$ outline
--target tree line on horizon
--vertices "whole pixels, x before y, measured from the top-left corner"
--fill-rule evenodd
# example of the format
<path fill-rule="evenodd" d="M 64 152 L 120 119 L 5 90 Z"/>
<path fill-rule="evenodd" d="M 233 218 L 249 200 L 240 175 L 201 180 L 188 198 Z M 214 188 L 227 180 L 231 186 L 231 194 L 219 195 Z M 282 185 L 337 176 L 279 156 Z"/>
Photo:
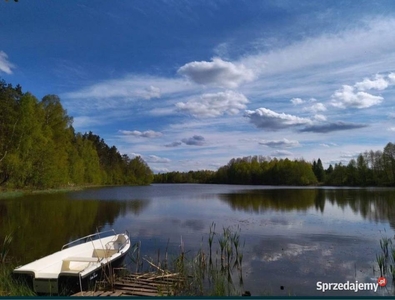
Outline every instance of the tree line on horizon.
<path fill-rule="evenodd" d="M 29 92 L 23 93 L 20 84 L 14 87 L 0 79 L 0 186 L 10 189 L 27 188 L 37 189 L 52 188 L 77 185 L 143 185 L 150 184 L 154 178 L 151 170 L 141 157 L 130 158 L 126 155 L 121 155 L 115 146 L 109 147 L 101 137 L 90 132 L 84 134 L 76 132 L 72 126 L 72 118 L 62 106 L 60 99 L 57 95 L 46 95 L 40 101 Z"/>
<path fill-rule="evenodd" d="M 289 185 L 300 186 L 313 185 L 344 186 L 395 186 L 395 144 L 389 142 L 382 151 L 366 151 L 358 155 L 356 159 L 351 159 L 347 165 L 340 163 L 334 165 L 330 164 L 328 168 L 324 169 L 321 159 L 315 160 L 311 163 L 307 162 L 302 159 L 298 160 L 280 159 L 261 156 L 251 156 L 235 159 L 231 159 L 227 165 L 221 167 L 216 171 L 205 171 L 173 172 L 154 174 L 154 183 L 210 183 L 225 184 L 258 185 Z"/>

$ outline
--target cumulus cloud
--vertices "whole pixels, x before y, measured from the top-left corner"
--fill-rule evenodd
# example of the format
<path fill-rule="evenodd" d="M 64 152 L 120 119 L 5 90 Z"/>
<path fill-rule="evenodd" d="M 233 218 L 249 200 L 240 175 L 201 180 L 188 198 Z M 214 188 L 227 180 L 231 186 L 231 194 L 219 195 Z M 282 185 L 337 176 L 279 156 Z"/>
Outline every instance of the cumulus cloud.
<path fill-rule="evenodd" d="M 316 114 L 315 116 L 314 114 L 314 119 L 318 121 L 325 121 L 327 120 L 326 116 L 325 116 L 321 114 Z"/>
<path fill-rule="evenodd" d="M 309 126 L 298 131 L 302 132 L 306 132 L 325 133 L 330 133 L 328 132 L 347 130 L 362 128 L 367 127 L 367 125 L 363 124 L 350 123 L 342 122 L 333 122 L 335 123 L 331 123 L 319 125 L 315 125 Z"/>
<path fill-rule="evenodd" d="M 196 117 L 214 117 L 219 116 L 225 114 L 233 115 L 238 113 L 242 109 L 246 108 L 245 104 L 249 102 L 247 98 L 242 94 L 231 91 L 226 91 L 224 92 L 203 94 L 200 98 L 193 99 L 185 103 L 184 102 L 180 102 L 176 104 L 177 109 L 181 111 L 187 112 L 191 114 Z"/>
<path fill-rule="evenodd" d="M 283 113 L 277 113 L 269 109 L 264 108 L 260 108 L 253 111 L 249 110 L 245 111 L 245 115 L 244 116 L 249 118 L 251 123 L 255 125 L 258 128 L 266 129 L 271 130 L 276 130 L 295 126 L 312 124 L 311 120 L 307 118 L 303 118 Z"/>
<path fill-rule="evenodd" d="M 383 99 L 381 96 L 375 96 L 368 93 L 362 91 L 356 92 L 354 87 L 347 85 L 343 85 L 342 89 L 337 90 L 332 96 L 331 104 L 336 107 L 341 108 L 353 107 L 359 109 L 363 108 L 367 108 L 381 103 Z"/>
<path fill-rule="evenodd" d="M 229 88 L 236 88 L 242 83 L 250 81 L 254 79 L 254 75 L 252 71 L 248 69 L 242 64 L 235 64 L 231 62 L 224 61 L 220 58 L 213 58 L 211 62 L 203 61 L 197 62 L 197 61 L 188 63 L 178 69 L 178 73 L 186 77 L 193 82 L 204 85 L 211 85 Z"/>
<path fill-rule="evenodd" d="M 388 132 L 389 131 L 395 132 L 395 127 L 392 127 L 388 128 Z"/>
<path fill-rule="evenodd" d="M 281 140 L 264 140 L 260 142 L 258 143 L 272 148 L 289 148 L 296 147 L 300 146 L 299 142 L 295 140 L 289 140 L 285 138 Z"/>
<path fill-rule="evenodd" d="M 119 130 L 120 133 L 124 135 L 129 135 L 139 137 L 150 138 L 154 138 L 162 136 L 162 133 L 153 131 L 151 130 L 146 131 L 142 132 L 136 130 L 132 131 L 123 130 Z"/>
<path fill-rule="evenodd" d="M 306 107 L 305 110 L 310 111 L 314 113 L 326 111 L 327 110 L 324 104 L 320 103 L 316 103 L 309 107 Z"/>
<path fill-rule="evenodd" d="M 7 74 L 12 74 L 12 68 L 14 68 L 14 65 L 8 60 L 8 56 L 5 52 L 1 51 L 0 52 L 0 72 L 3 72 Z"/>
<path fill-rule="evenodd" d="M 289 101 L 291 101 L 293 105 L 297 105 L 301 104 L 305 102 L 303 99 L 299 98 L 293 98 Z"/>
<path fill-rule="evenodd" d="M 372 89 L 383 90 L 387 88 L 389 84 L 388 84 L 387 80 L 385 80 L 383 75 L 376 75 L 374 80 L 371 80 L 367 78 L 360 82 L 358 82 L 354 85 L 357 89 L 361 91 L 368 90 Z"/>
<path fill-rule="evenodd" d="M 395 73 L 390 73 L 388 76 L 389 81 L 393 84 L 395 84 Z"/>
<path fill-rule="evenodd" d="M 182 142 L 187 145 L 197 146 L 201 146 L 204 145 L 205 141 L 204 137 L 203 136 L 195 135 L 194 136 L 190 138 L 186 138 L 182 139 Z"/>
<path fill-rule="evenodd" d="M 149 155 L 148 157 L 144 157 L 144 160 L 148 163 L 167 163 L 171 162 L 171 160 L 167 158 L 163 158 L 155 155 Z"/>

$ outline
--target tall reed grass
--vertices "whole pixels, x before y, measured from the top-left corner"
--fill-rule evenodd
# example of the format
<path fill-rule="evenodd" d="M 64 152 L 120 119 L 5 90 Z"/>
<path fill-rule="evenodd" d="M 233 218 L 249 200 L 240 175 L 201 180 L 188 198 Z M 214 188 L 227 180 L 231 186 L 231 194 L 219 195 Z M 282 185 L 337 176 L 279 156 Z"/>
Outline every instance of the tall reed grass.
<path fill-rule="evenodd" d="M 233 228 L 229 227 L 224 227 L 220 233 L 216 233 L 216 224 L 213 222 L 210 227 L 207 240 L 202 236 L 200 248 L 196 254 L 186 250 L 186 246 L 181 236 L 179 248 L 179 253 L 175 255 L 168 254 L 168 245 L 165 249 L 164 260 L 161 259 L 159 250 L 156 259 L 150 258 L 142 258 L 140 253 L 139 244 L 132 251 L 133 256 L 131 260 L 136 266 L 128 268 L 141 272 L 153 270 L 153 271 L 177 275 L 179 280 L 174 283 L 172 288 L 174 296 L 241 296 L 243 285 L 243 272 L 242 265 L 244 244 L 241 246 L 240 237 L 240 227 Z M 150 270 L 143 270 L 143 262 L 147 263 Z"/>
<path fill-rule="evenodd" d="M 25 283 L 17 281 L 13 278 L 12 273 L 15 267 L 15 264 L 13 260 L 9 255 L 9 248 L 12 242 L 13 238 L 11 234 L 9 234 L 4 237 L 4 239 L 0 249 L 0 297 L 7 296 L 35 296 L 35 294 Z"/>

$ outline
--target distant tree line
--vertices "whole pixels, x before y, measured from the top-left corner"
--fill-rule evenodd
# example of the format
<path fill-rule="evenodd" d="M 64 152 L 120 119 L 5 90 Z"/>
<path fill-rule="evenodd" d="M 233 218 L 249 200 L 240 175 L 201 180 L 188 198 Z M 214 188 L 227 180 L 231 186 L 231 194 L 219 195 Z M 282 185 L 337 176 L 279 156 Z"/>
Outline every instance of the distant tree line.
<path fill-rule="evenodd" d="M 140 156 L 132 159 L 125 155 L 121 155 L 115 146 L 109 147 L 103 139 L 91 132 L 83 134 L 76 133 L 72 125 L 72 119 L 62 106 L 59 97 L 55 95 L 47 95 L 40 101 L 30 93 L 23 93 L 20 84 L 14 87 L 0 79 L 0 185 L 9 188 L 31 188 L 35 189 L 52 188 L 73 185 L 110 185 L 129 184 L 134 185 L 150 184 L 153 179 L 153 173 Z"/>
<path fill-rule="evenodd" d="M 320 176 L 320 181 L 327 185 L 340 186 L 395 186 L 395 144 L 389 143 L 384 147 L 383 151 L 366 151 L 358 155 L 356 159 L 351 159 L 347 165 L 340 164 L 330 165 L 323 173 L 322 166 L 320 167 L 316 163 L 316 169 L 315 173 L 317 177 Z"/>
<path fill-rule="evenodd" d="M 301 160 L 278 159 L 260 156 L 252 156 L 230 160 L 228 164 L 219 168 L 217 171 L 190 171 L 186 173 L 178 172 L 173 172 L 154 175 L 154 182 L 159 183 L 207 183 L 230 184 L 271 185 L 294 185 L 298 186 L 309 185 L 350 186 L 395 186 L 395 144 L 389 143 L 385 146 L 383 151 L 366 151 L 358 156 L 356 159 L 351 159 L 347 165 L 340 164 L 331 165 L 326 169 L 324 169 L 321 159 L 315 160 L 311 163 Z"/>
<path fill-rule="evenodd" d="M 298 160 L 292 161 L 288 159 L 272 159 L 260 156 L 248 156 L 250 157 L 239 158 L 230 160 L 228 164 L 219 168 L 216 172 L 212 171 L 199 171 L 198 176 L 195 175 L 193 171 L 186 173 L 175 172 L 162 174 L 156 174 L 154 178 L 154 182 L 159 183 L 178 183 L 189 182 L 187 178 L 195 178 L 190 182 L 201 183 L 236 184 L 269 185 L 308 185 L 317 184 L 317 180 L 312 169 L 312 165 L 302 160 Z"/>

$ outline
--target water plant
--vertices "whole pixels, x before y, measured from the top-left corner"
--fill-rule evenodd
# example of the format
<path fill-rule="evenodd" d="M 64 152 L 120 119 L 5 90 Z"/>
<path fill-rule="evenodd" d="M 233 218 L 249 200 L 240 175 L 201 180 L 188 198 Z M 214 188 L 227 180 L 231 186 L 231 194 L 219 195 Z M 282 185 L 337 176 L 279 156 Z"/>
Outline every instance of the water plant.
<path fill-rule="evenodd" d="M 142 258 L 148 265 L 149 271 L 153 271 L 163 275 L 179 279 L 173 282 L 172 290 L 174 296 L 224 296 L 241 295 L 241 289 L 243 284 L 242 271 L 241 264 L 242 266 L 243 254 L 240 245 L 240 228 L 233 229 L 229 227 L 224 227 L 221 234 L 215 233 L 216 224 L 213 222 L 209 228 L 208 241 L 202 236 L 201 246 L 199 250 L 194 254 L 187 251 L 182 237 L 181 236 L 179 247 L 179 252 L 172 260 L 168 255 L 168 247 L 166 246 L 164 262 L 159 261 L 154 263 L 154 259 Z M 137 264 L 137 258 L 132 261 Z M 239 280 L 234 280 L 238 277 Z"/>
<path fill-rule="evenodd" d="M 393 246 L 392 240 L 390 238 L 384 237 L 379 240 L 381 241 L 380 242 L 381 254 L 376 255 L 376 261 L 379 267 L 380 272 L 380 276 L 386 276 L 387 274 L 392 277 L 392 285 L 394 289 L 395 287 L 395 249 Z"/>
<path fill-rule="evenodd" d="M 0 249 L 0 296 L 34 296 L 34 293 L 24 282 L 20 282 L 14 279 L 12 275 L 12 272 L 15 267 L 13 261 L 9 255 L 9 250 L 13 239 L 12 234 L 9 234 L 4 237 L 3 243 Z"/>
<path fill-rule="evenodd" d="M 6 262 L 8 253 L 9 252 L 9 248 L 13 238 L 11 234 L 7 234 L 9 235 L 6 235 L 3 241 L 2 247 L 0 253 L 0 263 L 4 263 L 3 264 Z"/>

